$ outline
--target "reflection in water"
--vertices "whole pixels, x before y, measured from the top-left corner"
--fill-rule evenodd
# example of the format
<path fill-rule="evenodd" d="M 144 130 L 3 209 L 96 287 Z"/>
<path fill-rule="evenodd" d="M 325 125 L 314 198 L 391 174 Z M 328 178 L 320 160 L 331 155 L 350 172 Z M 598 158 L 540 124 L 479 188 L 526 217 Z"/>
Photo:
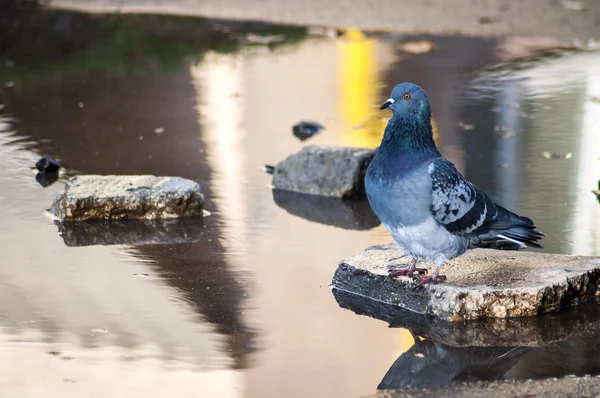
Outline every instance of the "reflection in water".
<path fill-rule="evenodd" d="M 430 387 L 438 385 L 444 385 L 455 381 L 498 380 L 521 359 L 521 357 L 531 349 L 526 347 L 457 347 L 447 346 L 427 339 L 422 340 L 416 335 L 415 344 L 394 362 L 379 384 L 377 389 L 398 389 L 406 386 L 419 387 Z"/>
<path fill-rule="evenodd" d="M 350 198 L 342 199 L 313 195 L 309 195 L 275 189 L 273 191 L 273 198 L 276 204 L 290 213 L 296 216 L 301 217 L 314 222 L 346 229 L 367 230 L 379 226 L 381 222 L 372 211 L 366 198 Z"/>
<path fill-rule="evenodd" d="M 401 388 L 406 386 L 427 387 L 461 381 L 494 380 L 520 380 L 559 377 L 574 374 L 581 376 L 600 374 L 600 363 L 597 359 L 599 348 L 597 342 L 600 337 L 600 302 L 597 300 L 563 312 L 547 314 L 534 318 L 494 319 L 480 321 L 450 322 L 411 312 L 400 307 L 375 301 L 335 289 L 333 293 L 339 305 L 360 315 L 365 315 L 388 322 L 391 327 L 402 327 L 413 331 L 414 345 L 394 361 L 379 385 L 379 389 Z"/>
<path fill-rule="evenodd" d="M 35 177 L 36 181 L 43 187 L 47 187 L 51 185 L 57 181 L 59 177 L 59 172 L 57 171 L 51 171 L 49 172 L 38 172 Z"/>
<path fill-rule="evenodd" d="M 381 102 L 381 86 L 378 75 L 391 60 L 389 43 L 384 42 L 374 37 L 367 37 L 364 32 L 356 29 L 348 29 L 337 42 L 339 57 L 339 106 L 342 124 L 340 128 L 344 131 L 342 143 L 345 145 L 372 148 L 379 146 L 387 120 L 386 115 L 379 111 L 377 104 Z"/>
<path fill-rule="evenodd" d="M 188 243 L 200 241 L 203 233 L 203 217 L 185 217 L 178 219 L 152 220 L 123 219 L 119 220 L 90 220 L 78 222 L 66 222 L 54 221 L 58 228 L 59 233 L 67 246 L 117 245 L 132 245 L 169 244 Z"/>
<path fill-rule="evenodd" d="M 600 106 L 589 99 L 600 93 L 600 52 L 590 52 L 534 63 L 519 71 L 503 70 L 480 74 L 469 86 L 464 112 L 472 116 L 476 125 L 483 127 L 481 133 L 472 132 L 468 143 L 472 160 L 467 172 L 477 184 L 494 195 L 504 205 L 518 209 L 536 221 L 547 235 L 544 246 L 549 251 L 571 254 L 592 255 L 600 254 L 598 242 L 600 210 L 590 192 L 600 178 Z M 543 157 L 542 152 L 573 152 L 572 160 L 550 160 Z M 480 147 L 492 148 L 496 164 L 481 164 L 487 153 L 477 152 Z M 490 120 L 502 130 L 494 133 Z M 492 120 L 490 108 L 496 112 Z M 564 80 L 555 78 L 564 75 Z"/>

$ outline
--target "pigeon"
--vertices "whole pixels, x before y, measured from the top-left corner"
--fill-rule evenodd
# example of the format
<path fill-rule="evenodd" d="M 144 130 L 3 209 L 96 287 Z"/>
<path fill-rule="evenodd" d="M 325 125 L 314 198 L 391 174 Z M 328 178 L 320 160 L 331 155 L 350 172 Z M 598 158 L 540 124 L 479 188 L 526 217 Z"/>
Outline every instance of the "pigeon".
<path fill-rule="evenodd" d="M 379 109 L 392 109 L 393 114 L 386 127 L 383 138 L 365 175 L 365 188 L 370 206 L 397 244 L 411 258 L 405 266 L 390 270 L 390 277 L 407 275 L 419 280 L 419 287 L 447 279 L 439 273 L 444 263 L 476 247 L 506 250 L 516 250 L 526 247 L 542 248 L 538 242 L 545 235 L 537 231 L 532 220 L 518 215 L 496 204 L 482 191 L 460 174 L 453 164 L 441 155 L 434 142 L 431 124 L 431 106 L 425 91 L 413 83 L 401 83 L 394 88 L 390 97 Z M 428 276 L 426 268 L 416 268 L 418 260 L 433 260 L 436 264 L 433 272 Z"/>

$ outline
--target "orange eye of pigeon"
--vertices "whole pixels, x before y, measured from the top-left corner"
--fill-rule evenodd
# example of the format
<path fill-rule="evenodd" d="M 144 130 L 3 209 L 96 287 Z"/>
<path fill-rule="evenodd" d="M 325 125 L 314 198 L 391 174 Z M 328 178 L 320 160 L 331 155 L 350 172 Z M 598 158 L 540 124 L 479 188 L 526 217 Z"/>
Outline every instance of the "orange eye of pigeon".
<path fill-rule="evenodd" d="M 409 100 L 411 98 L 410 94 L 406 93 L 404 96 L 405 101 L 406 100 Z"/>

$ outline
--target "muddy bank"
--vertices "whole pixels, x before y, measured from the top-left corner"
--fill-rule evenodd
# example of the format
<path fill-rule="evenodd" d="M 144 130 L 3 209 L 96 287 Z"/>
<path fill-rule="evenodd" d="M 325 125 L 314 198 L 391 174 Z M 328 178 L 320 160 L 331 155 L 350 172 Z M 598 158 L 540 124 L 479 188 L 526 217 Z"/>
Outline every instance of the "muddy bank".
<path fill-rule="evenodd" d="M 49 0 L 48 5 L 55 8 L 94 12 L 142 13 L 186 15 L 243 20 L 257 20 L 296 25 L 320 25 L 334 28 L 351 26 L 367 30 L 381 30 L 400 33 L 423 34 L 457 34 L 473 36 L 495 36 L 514 35 L 552 37 L 568 40 L 600 39 L 600 2 L 571 1 L 533 0 L 525 2 L 500 2 L 493 0 L 472 0 L 455 3 L 442 0 L 435 0 L 424 3 L 405 0 L 382 0 L 375 2 L 363 2 L 359 0 L 346 1 L 338 0 L 298 2 L 293 0 L 246 1 L 240 0 L 214 1 L 184 0 L 163 1 L 139 0 Z"/>

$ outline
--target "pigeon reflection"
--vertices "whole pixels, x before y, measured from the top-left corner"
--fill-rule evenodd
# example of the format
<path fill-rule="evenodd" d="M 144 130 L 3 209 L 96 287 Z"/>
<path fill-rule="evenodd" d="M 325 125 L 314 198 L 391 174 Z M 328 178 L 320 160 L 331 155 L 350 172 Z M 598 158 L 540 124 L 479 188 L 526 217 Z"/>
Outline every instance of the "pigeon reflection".
<path fill-rule="evenodd" d="M 333 295 L 340 307 L 358 314 L 385 321 L 390 327 L 408 329 L 414 339 L 414 345 L 396 359 L 378 385 L 378 389 L 401 389 L 409 386 L 419 388 L 445 385 L 456 382 L 539 379 L 572 375 L 582 376 L 600 374 L 600 363 L 598 359 L 600 332 L 600 298 L 570 309 L 528 318 L 490 319 L 477 321 L 449 322 L 436 317 L 409 311 L 399 306 L 379 302 L 357 294 L 333 288 Z"/>
<path fill-rule="evenodd" d="M 505 374 L 532 348 L 526 347 L 455 347 L 447 345 L 428 339 L 421 340 L 419 336 L 413 334 L 416 343 L 395 361 L 378 385 L 378 389 L 395 389 L 407 386 L 428 386 L 443 385 L 457 381 L 472 381 L 481 380 L 490 381 L 503 379 Z"/>

